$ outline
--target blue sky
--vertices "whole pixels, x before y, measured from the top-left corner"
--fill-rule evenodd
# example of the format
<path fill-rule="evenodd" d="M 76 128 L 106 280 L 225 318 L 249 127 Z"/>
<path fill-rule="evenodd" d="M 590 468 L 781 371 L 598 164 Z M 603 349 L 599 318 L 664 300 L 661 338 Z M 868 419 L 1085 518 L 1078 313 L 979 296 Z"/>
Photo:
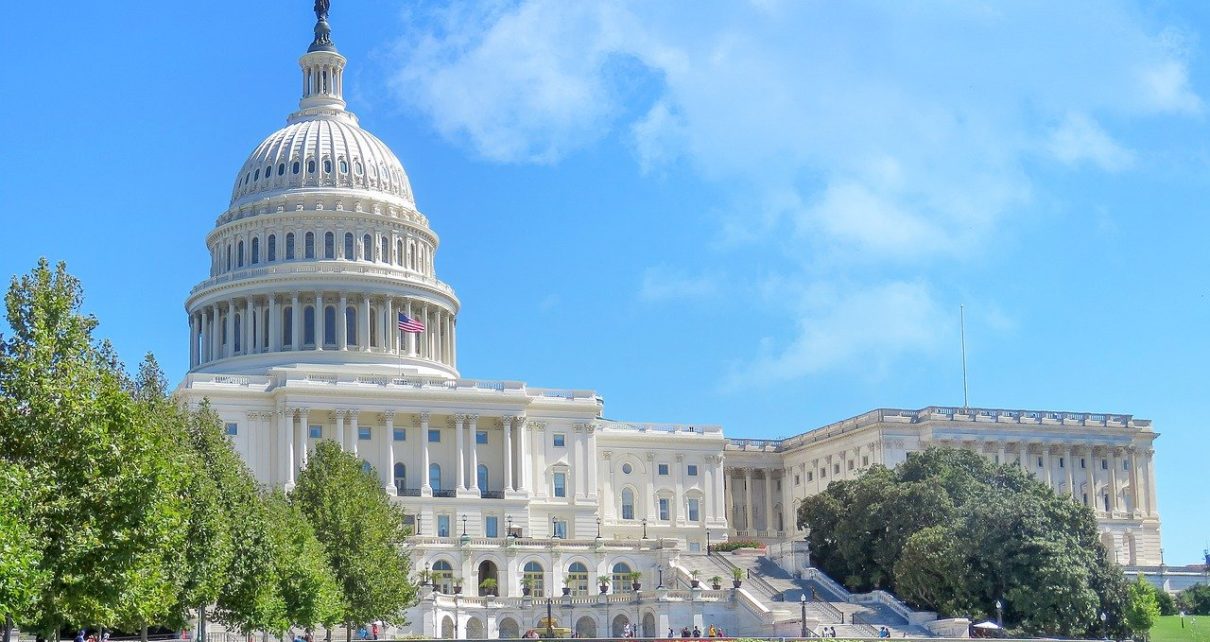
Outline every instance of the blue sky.
<path fill-rule="evenodd" d="M 442 238 L 437 271 L 461 296 L 459 365 L 464 377 L 522 379 L 536 385 L 596 389 L 606 398 L 607 416 L 632 420 L 722 423 L 731 436 L 786 436 L 875 408 L 959 404 L 962 399 L 957 307 L 966 305 L 971 404 L 980 406 L 1128 413 L 1154 420 L 1167 562 L 1197 562 L 1210 534 L 1205 477 L 1209 305 L 1207 301 L 1210 171 L 1209 7 L 1203 3 L 821 3 L 765 1 L 713 3 L 479 3 L 453 6 L 365 0 L 333 3 L 333 39 L 348 59 L 347 98 L 364 125 L 394 148 L 410 174 L 419 206 Z M 228 202 L 235 173 L 256 142 L 279 126 L 298 101 L 297 59 L 310 40 L 310 1 L 290 3 L 19 3 L 7 8 L 7 49 L 20 53 L 6 69 L 1 111 L 5 234 L 0 235 L 0 274 L 24 273 L 42 255 L 64 260 L 85 282 L 87 303 L 128 363 L 153 350 L 175 380 L 188 361 L 184 295 L 207 274 L 204 236 Z"/>

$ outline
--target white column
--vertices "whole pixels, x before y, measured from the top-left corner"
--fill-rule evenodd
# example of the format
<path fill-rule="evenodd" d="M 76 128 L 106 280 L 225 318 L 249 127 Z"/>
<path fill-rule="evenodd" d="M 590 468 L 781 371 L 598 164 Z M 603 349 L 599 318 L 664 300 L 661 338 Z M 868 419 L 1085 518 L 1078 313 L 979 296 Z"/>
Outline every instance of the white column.
<path fill-rule="evenodd" d="M 586 425 L 586 456 L 588 473 L 588 477 L 586 487 L 586 495 L 590 498 L 595 498 L 599 496 L 598 487 L 597 454 L 595 428 L 594 424 L 590 423 Z"/>
<path fill-rule="evenodd" d="M 395 311 L 396 300 L 388 297 L 384 302 L 384 306 L 386 310 L 386 327 L 388 332 L 385 336 L 387 340 L 386 344 L 388 352 L 394 354 L 398 354 L 398 338 L 400 333 L 398 330 L 397 315 Z"/>
<path fill-rule="evenodd" d="M 455 447 L 457 454 L 456 491 L 463 491 L 466 489 L 464 476 L 465 472 L 465 451 L 463 429 L 465 421 L 466 415 L 462 414 L 455 414 L 455 434 L 456 442 Z"/>
<path fill-rule="evenodd" d="M 354 456 L 359 456 L 359 428 L 358 419 L 359 409 L 354 409 L 349 411 L 349 426 L 348 431 L 349 435 L 350 451 Z"/>
<path fill-rule="evenodd" d="M 339 350 L 346 351 L 348 347 L 347 343 L 348 331 L 348 320 L 346 312 L 347 302 L 346 294 L 342 292 L 339 297 L 339 302 L 336 316 L 337 330 L 337 345 Z"/>
<path fill-rule="evenodd" d="M 369 297 L 363 296 L 361 300 L 361 312 L 359 320 L 361 331 L 359 334 L 358 341 L 361 351 L 370 351 L 370 302 Z"/>
<path fill-rule="evenodd" d="M 581 423 L 573 426 L 570 458 L 571 472 L 568 481 L 572 486 L 567 496 L 577 498 L 583 498 L 585 494 L 585 482 L 583 478 L 586 472 L 586 467 L 583 463 L 583 457 L 582 441 L 584 437 L 584 427 Z"/>
<path fill-rule="evenodd" d="M 269 339 L 269 352 L 278 352 L 282 350 L 280 326 L 280 318 L 276 296 L 269 296 L 268 309 L 269 331 L 268 335 Z"/>
<path fill-rule="evenodd" d="M 765 531 L 771 533 L 775 530 L 773 520 L 773 505 L 772 498 L 774 487 L 771 473 L 772 469 L 764 468 L 765 522 Z"/>
<path fill-rule="evenodd" d="M 745 488 L 745 504 L 744 508 L 745 518 L 745 529 L 751 534 L 755 534 L 755 530 L 753 522 L 752 499 L 751 481 L 752 477 L 750 468 L 744 468 L 743 472 Z"/>
<path fill-rule="evenodd" d="M 714 485 L 713 481 L 715 477 L 714 462 L 714 455 L 708 455 L 705 459 L 705 464 L 703 467 L 704 483 L 703 488 L 703 500 L 700 507 L 701 512 L 700 516 L 702 523 L 707 523 L 714 518 L 714 514 L 713 507 L 715 494 L 713 491 Z M 688 517 L 686 508 L 686 518 Z"/>
<path fill-rule="evenodd" d="M 410 356 L 414 354 L 413 342 L 415 334 L 411 333 L 402 333 L 401 340 L 401 348 L 406 355 Z M 405 300 L 405 314 L 409 319 L 413 318 L 410 300 Z"/>
<path fill-rule="evenodd" d="M 382 460 L 380 466 L 380 475 L 385 492 L 389 495 L 397 495 L 397 490 L 393 482 L 393 472 L 395 459 L 394 446 L 394 410 L 388 410 L 383 413 L 385 443 L 382 449 Z"/>
<path fill-rule="evenodd" d="M 292 294 L 291 304 L 292 316 L 291 320 L 292 324 L 292 341 L 291 350 L 298 351 L 303 342 L 302 331 L 302 319 L 303 313 L 299 305 L 299 294 L 296 292 Z"/>
<path fill-rule="evenodd" d="M 1146 487 L 1145 494 L 1147 503 L 1146 516 L 1155 516 L 1157 509 L 1157 505 L 1156 486 L 1154 472 L 1154 450 L 1150 448 L 1145 449 L 1146 473 L 1144 477 Z"/>
<path fill-rule="evenodd" d="M 676 522 L 683 522 L 684 520 L 686 509 L 683 504 L 684 500 L 684 489 L 687 481 L 686 466 L 683 454 L 677 454 L 674 459 L 677 470 L 675 478 L 674 501 L 676 508 Z"/>
<path fill-rule="evenodd" d="M 234 355 L 234 325 L 235 307 L 234 300 L 226 301 L 227 313 L 225 325 L 226 329 L 226 340 L 223 353 L 224 358 L 228 358 Z"/>
<path fill-rule="evenodd" d="M 432 488 L 429 482 L 430 454 L 429 441 L 428 437 L 430 412 L 422 412 L 419 414 L 420 420 L 420 438 L 423 445 L 422 454 L 422 471 L 420 471 L 422 483 L 422 494 L 431 496 L 432 492 Z"/>
<path fill-rule="evenodd" d="M 504 449 L 504 491 L 515 491 L 513 483 L 513 466 L 512 423 L 514 418 L 510 416 L 504 416 L 502 419 L 504 438 L 503 437 Z"/>
<path fill-rule="evenodd" d="M 1076 456 L 1075 448 L 1068 444 L 1065 452 L 1066 480 L 1068 495 L 1074 499 L 1078 499 L 1076 493 L 1074 486 L 1074 460 Z"/>
<path fill-rule="evenodd" d="M 470 465 L 470 483 L 469 488 L 472 493 L 478 493 L 487 489 L 480 489 L 478 485 L 478 478 L 477 427 L 478 414 L 472 414 L 468 416 L 469 421 L 468 426 Z"/>
<path fill-rule="evenodd" d="M 1119 463 L 1118 453 L 1116 449 L 1111 449 L 1107 452 L 1109 468 L 1108 493 L 1110 498 L 1109 503 L 1111 518 L 1113 513 L 1120 511 L 1117 481 L 1117 470 Z"/>
<path fill-rule="evenodd" d="M 341 446 L 342 450 L 348 451 L 350 447 L 347 440 L 347 435 L 345 429 L 345 418 L 347 410 L 335 410 L 336 423 L 335 434 L 336 439 Z"/>
<path fill-rule="evenodd" d="M 254 325 L 252 311 L 252 304 L 250 298 L 244 298 L 244 310 L 242 320 L 242 333 L 241 343 L 242 353 L 246 355 L 255 353 L 254 345 L 255 339 Z"/>
<path fill-rule="evenodd" d="M 601 454 L 606 466 L 606 474 L 604 480 L 604 495 L 607 500 L 604 504 L 602 518 L 605 523 L 613 523 L 617 517 L 617 510 L 618 502 L 613 490 L 615 487 L 613 480 L 612 451 L 603 451 Z"/>
<path fill-rule="evenodd" d="M 195 313 L 190 313 L 189 317 L 190 343 L 190 355 L 189 360 L 190 368 L 197 367 L 197 338 L 198 334 L 197 329 L 198 324 Z"/>
<path fill-rule="evenodd" d="M 284 485 L 288 488 L 292 488 L 295 482 L 294 475 L 294 443 L 292 426 L 293 418 L 292 419 L 293 411 L 283 407 L 281 411 L 281 430 L 280 430 L 285 448 L 284 456 L 282 462 L 284 470 L 283 475 Z"/>
<path fill-rule="evenodd" d="M 299 420 L 300 426 L 298 446 L 300 462 L 301 467 L 305 467 L 309 462 L 309 408 L 303 408 L 299 410 Z"/>
<path fill-rule="evenodd" d="M 719 502 L 723 502 L 726 498 L 726 494 L 724 482 L 725 468 L 725 458 L 721 456 L 714 456 L 714 462 L 716 469 L 716 473 L 714 479 L 715 487 L 714 499 L 715 505 L 714 513 L 716 518 L 721 517 L 728 514 L 729 509 L 720 507 Z"/>
<path fill-rule="evenodd" d="M 314 316 L 315 340 L 314 349 L 317 351 L 322 351 L 326 332 L 325 323 L 325 313 L 322 293 L 317 293 L 315 300 L 315 312 Z"/>
<path fill-rule="evenodd" d="M 734 516 L 735 497 L 734 488 L 735 478 L 733 474 L 728 475 L 724 464 L 722 468 L 723 476 L 726 478 L 724 483 L 725 517 L 728 523 L 728 529 L 732 531 L 737 531 Z"/>
<path fill-rule="evenodd" d="M 389 330 L 387 310 L 388 305 L 385 299 L 380 302 L 376 321 L 379 326 L 379 342 L 381 350 L 385 353 L 389 351 L 390 339 L 390 330 Z"/>
<path fill-rule="evenodd" d="M 1098 496 L 1096 481 L 1096 468 L 1097 464 L 1095 454 L 1095 449 L 1091 446 L 1087 448 L 1087 464 L 1085 469 L 1086 473 L 1086 493 L 1089 499 L 1089 506 L 1097 513 L 1101 512 L 1102 506 Z"/>
<path fill-rule="evenodd" d="M 531 486 L 529 482 L 531 464 L 529 456 L 529 428 L 525 416 L 517 417 L 518 460 L 517 471 L 518 475 L 519 491 L 524 492 L 529 492 Z"/>
<path fill-rule="evenodd" d="M 1045 469 L 1043 482 L 1049 487 L 1053 489 L 1052 476 L 1052 467 L 1051 450 L 1049 445 L 1044 443 L 1042 446 L 1043 458 Z"/>

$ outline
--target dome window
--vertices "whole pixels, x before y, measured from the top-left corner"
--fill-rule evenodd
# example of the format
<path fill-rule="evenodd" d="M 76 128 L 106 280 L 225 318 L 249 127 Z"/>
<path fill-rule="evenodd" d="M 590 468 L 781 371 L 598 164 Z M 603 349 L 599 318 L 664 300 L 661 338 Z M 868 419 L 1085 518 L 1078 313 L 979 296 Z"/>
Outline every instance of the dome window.
<path fill-rule="evenodd" d="M 323 161 L 323 171 L 326 173 L 332 173 L 332 165 L 330 159 L 325 158 Z"/>
<path fill-rule="evenodd" d="M 356 174 L 360 176 L 363 174 L 363 165 L 359 160 L 355 160 L 354 165 Z"/>
<path fill-rule="evenodd" d="M 334 234 L 331 232 L 326 232 L 324 238 L 324 259 L 335 259 L 334 250 Z"/>
<path fill-rule="evenodd" d="M 255 170 L 253 180 L 259 180 L 260 170 L 259 169 Z"/>
<path fill-rule="evenodd" d="M 308 173 L 315 173 L 316 169 L 316 164 L 314 160 L 313 159 L 308 161 Z"/>
<path fill-rule="evenodd" d="M 266 167 L 264 174 L 265 179 L 267 180 L 271 177 L 272 173 L 272 167 L 271 165 Z"/>
<path fill-rule="evenodd" d="M 339 162 L 339 167 L 342 174 L 348 173 L 348 165 L 346 160 L 342 158 Z"/>
<path fill-rule="evenodd" d="M 354 260 L 354 238 L 352 233 L 346 233 L 343 240 L 344 246 L 343 245 L 344 253 L 343 258 L 347 260 Z"/>
<path fill-rule="evenodd" d="M 292 173 L 297 175 L 300 171 L 300 164 L 298 161 L 294 161 L 292 167 Z"/>
<path fill-rule="evenodd" d="M 280 176 L 284 175 L 285 169 L 285 163 L 279 163 L 277 172 L 278 176 Z"/>

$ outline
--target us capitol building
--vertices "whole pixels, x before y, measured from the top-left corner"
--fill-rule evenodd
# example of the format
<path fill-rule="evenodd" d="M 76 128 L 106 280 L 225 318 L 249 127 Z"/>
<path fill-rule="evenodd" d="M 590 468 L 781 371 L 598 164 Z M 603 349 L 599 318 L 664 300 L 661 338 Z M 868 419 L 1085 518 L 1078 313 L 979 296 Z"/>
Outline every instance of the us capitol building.
<path fill-rule="evenodd" d="M 434 269 L 439 238 L 418 208 L 406 172 L 388 146 L 361 127 L 342 97 L 346 60 L 333 45 L 323 11 L 312 44 L 301 58 L 299 109 L 255 147 L 236 175 L 230 203 L 208 235 L 209 273 L 187 296 L 191 367 L 179 391 L 194 404 L 208 398 L 260 483 L 290 488 L 319 440 L 332 439 L 363 460 L 413 521 L 412 554 L 416 569 L 428 569 L 435 585 L 408 614 L 413 632 L 442 637 L 517 637 L 528 629 L 544 627 L 548 607 L 557 626 L 587 636 L 620 635 L 627 625 L 645 636 L 715 623 L 733 634 L 798 634 L 801 626 L 837 626 L 841 636 L 867 635 L 880 625 L 911 635 L 965 631 L 965 625 L 911 611 L 885 592 L 853 596 L 812 567 L 794 518 L 796 503 L 875 464 L 894 466 L 914 451 L 939 445 L 972 449 L 997 462 L 1018 465 L 1097 513 L 1104 543 L 1123 565 L 1159 565 L 1160 542 L 1150 422 L 1126 415 L 943 407 L 877 410 L 783 440 L 728 439 L 720 426 L 631 423 L 603 419 L 603 399 L 592 391 L 532 387 L 520 381 L 464 379 L 457 368 L 457 318 L 461 301 Z M 707 545 L 736 537 L 761 539 L 769 545 L 763 556 L 706 555 Z M 753 568 L 765 570 L 733 591 L 731 575 Z M 423 325 L 421 333 L 399 332 L 400 314 Z M 799 596 L 809 588 L 820 597 L 800 612 Z"/>

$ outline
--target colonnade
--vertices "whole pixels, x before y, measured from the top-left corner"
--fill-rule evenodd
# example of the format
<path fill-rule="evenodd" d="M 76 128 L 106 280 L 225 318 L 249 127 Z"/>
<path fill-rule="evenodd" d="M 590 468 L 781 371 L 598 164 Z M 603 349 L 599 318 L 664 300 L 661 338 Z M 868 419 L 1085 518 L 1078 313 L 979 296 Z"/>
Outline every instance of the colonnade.
<path fill-rule="evenodd" d="M 456 365 L 456 320 L 454 314 L 440 305 L 408 298 L 325 292 L 295 292 L 285 295 L 252 295 L 235 297 L 196 308 L 190 315 L 190 367 L 235 356 L 288 351 L 371 351 L 422 358 L 452 366 Z M 425 331 L 421 333 L 404 333 L 397 329 L 397 315 L 401 312 L 424 323 Z"/>
<path fill-rule="evenodd" d="M 394 266 L 433 277 L 433 248 L 430 241 L 418 235 L 395 229 L 387 223 L 380 223 L 372 227 L 298 227 L 290 226 L 233 230 L 214 240 L 211 245 L 212 257 L 211 276 L 261 265 L 288 262 L 324 260 L 362 261 Z"/>

